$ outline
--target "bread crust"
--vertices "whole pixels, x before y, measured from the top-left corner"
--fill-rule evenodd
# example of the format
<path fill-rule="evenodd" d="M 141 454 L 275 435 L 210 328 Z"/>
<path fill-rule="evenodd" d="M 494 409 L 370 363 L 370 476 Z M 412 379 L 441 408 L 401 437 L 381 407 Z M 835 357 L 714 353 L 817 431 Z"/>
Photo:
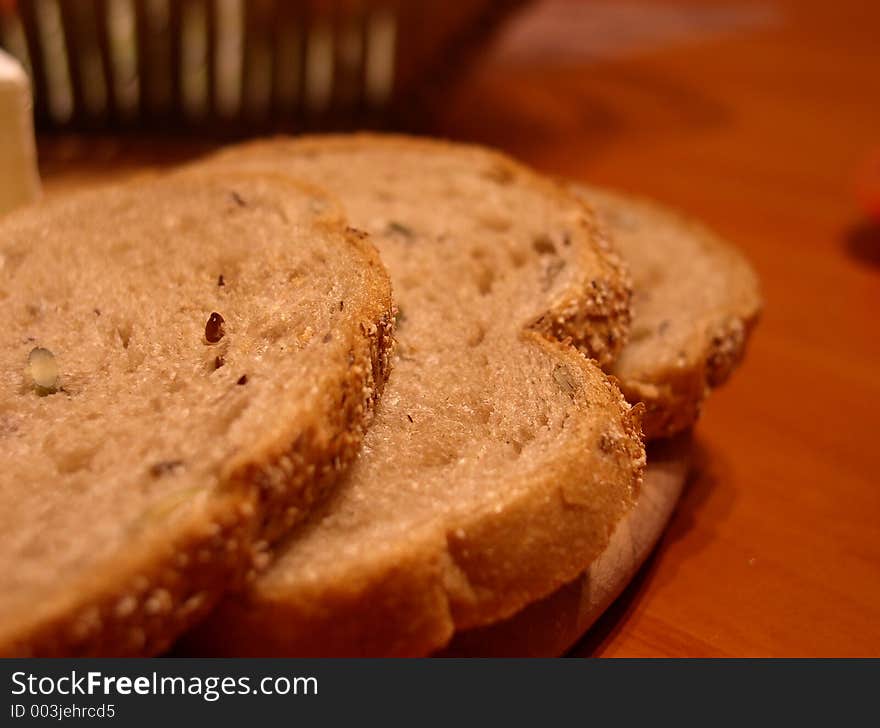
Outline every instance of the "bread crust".
<path fill-rule="evenodd" d="M 560 441 L 551 467 L 527 474 L 529 486 L 464 513 L 446 514 L 439 525 L 423 528 L 396 547 L 396 541 L 350 567 L 339 565 L 331 578 L 289 589 L 282 579 L 259 578 L 242 593 L 229 598 L 181 646 L 185 654 L 340 656 L 404 656 L 428 654 L 447 642 L 455 631 L 501 620 L 575 577 L 604 547 L 618 518 L 623 516 L 636 493 L 645 461 L 639 426 L 641 409 L 628 406 L 616 386 L 571 344 L 607 363 L 624 343 L 628 316 L 629 288 L 620 262 L 595 232 L 589 211 L 562 189 L 500 155 L 480 149 L 407 138 L 359 135 L 259 142 L 221 154 L 206 164 L 287 169 L 284 159 L 373 146 L 476 159 L 483 166 L 490 159 L 497 173 L 530 186 L 577 214 L 582 235 L 590 241 L 575 268 L 570 286 L 518 332 L 522 343 L 561 369 L 557 383 L 577 403 L 565 423 L 566 439 Z M 306 525 L 320 528 L 321 518 L 336 508 L 332 502 Z M 304 537 L 295 530 L 289 548 L 295 550 Z M 324 169 L 330 191 L 337 194 L 331 172 Z M 299 175 L 304 171 L 291 161 L 290 174 Z M 421 243 L 412 244 L 411 255 L 417 256 Z M 395 399 L 394 378 L 387 399 Z M 394 376 L 404 376 L 399 365 Z M 339 196 L 351 215 L 344 195 Z M 283 568 L 283 560 L 270 573 Z"/>
<path fill-rule="evenodd" d="M 300 412 L 296 420 L 277 423 L 248 452 L 239 452 L 227 462 L 205 508 L 177 523 L 171 536 L 166 532 L 136 538 L 125 548 L 78 580 L 75 588 L 62 591 L 5 620 L 0 628 L 0 656 L 147 656 L 162 652 L 183 632 L 208 613 L 223 593 L 239 585 L 265 561 L 273 539 L 302 517 L 355 457 L 389 373 L 394 319 L 389 280 L 374 248 L 360 231 L 348 229 L 336 206 L 321 192 L 280 176 L 260 177 L 260 184 L 271 184 L 294 195 L 311 195 L 326 202 L 327 212 L 314 224 L 345 241 L 351 255 L 346 265 L 359 265 L 363 289 L 353 292 L 347 303 L 358 325 L 335 332 L 349 343 L 347 355 L 326 362 L 326 390 L 315 407 Z M 199 184 L 200 175 L 191 172 L 82 195 L 56 204 L 94 206 L 95 201 L 137 196 L 140 189 L 153 185 Z M 0 242 L 13 228 L 51 218 L 54 207 L 47 205 L 10 216 L 0 228 Z M 245 174 L 227 175 L 231 185 L 256 177 Z"/>
<path fill-rule="evenodd" d="M 572 188 L 595 209 L 600 223 L 630 268 L 638 292 L 633 305 L 633 328 L 629 344 L 608 371 L 617 377 L 627 400 L 646 404 L 643 429 L 647 439 L 670 437 L 693 426 L 710 391 L 724 384 L 744 356 L 746 345 L 760 315 L 762 304 L 756 275 L 740 252 L 705 226 L 655 202 L 596 187 L 572 183 Z"/>
<path fill-rule="evenodd" d="M 457 632 L 448 645 L 436 656 L 457 657 L 559 657 L 574 645 L 621 593 L 653 550 L 673 512 L 685 484 L 691 458 L 692 437 L 689 431 L 669 440 L 652 442 L 649 448 L 648 463 L 639 497 L 634 507 L 617 525 L 606 548 L 584 573 L 553 593 L 506 619 L 477 629 Z"/>
<path fill-rule="evenodd" d="M 353 571 L 319 594 L 293 594 L 282 589 L 250 589 L 224 600 L 215 612 L 183 641 L 183 654 L 254 656 L 354 657 L 424 657 L 448 642 L 456 632 L 503 620 L 556 586 L 572 580 L 611 537 L 614 526 L 601 503 L 587 504 L 595 493 L 583 478 L 579 459 L 572 453 L 571 459 L 560 458 L 560 469 L 549 473 L 527 494 L 515 500 L 500 513 L 477 513 L 441 531 L 430 534 L 416 547 L 389 553 L 385 558 L 371 562 L 369 571 Z M 607 393 L 624 417 L 627 437 L 616 442 L 613 459 L 598 463 L 592 477 L 601 482 L 639 481 L 645 460 L 640 442 L 639 409 L 627 409 L 618 393 L 606 379 Z M 576 365 L 587 367 L 589 363 L 570 349 L 536 338 L 536 343 Z M 584 447 L 599 449 L 599 443 L 591 439 Z"/>

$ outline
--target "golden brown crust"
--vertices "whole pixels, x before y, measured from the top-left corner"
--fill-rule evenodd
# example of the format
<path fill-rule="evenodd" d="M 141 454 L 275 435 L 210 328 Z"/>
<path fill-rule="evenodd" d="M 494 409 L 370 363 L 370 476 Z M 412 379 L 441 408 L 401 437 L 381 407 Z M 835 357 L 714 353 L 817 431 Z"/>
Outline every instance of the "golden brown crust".
<path fill-rule="evenodd" d="M 357 568 L 316 593 L 270 588 L 254 590 L 224 600 L 213 614 L 183 641 L 182 654 L 253 656 L 354 657 L 411 657 L 427 655 L 446 644 L 455 633 L 508 618 L 529 603 L 576 577 L 606 547 L 617 518 L 624 515 L 627 504 L 610 505 L 596 500 L 595 481 L 608 483 L 607 497 L 619 497 L 620 483 L 639 483 L 645 455 L 639 440 L 639 410 L 629 409 L 607 379 L 589 394 L 596 407 L 617 406 L 625 424 L 627 435 L 608 441 L 601 434 L 588 437 L 583 446 L 586 451 L 606 454 L 596 458 L 589 478 L 583 478 L 583 459 L 572 453 L 530 490 L 497 511 L 493 507 L 467 516 L 443 530 L 431 532 L 413 548 L 412 544 L 371 561 L 367 570 Z M 590 364 L 569 348 L 543 341 L 539 343 L 573 365 L 586 367 Z"/>
<path fill-rule="evenodd" d="M 597 217 L 630 267 L 636 291 L 630 340 L 615 363 L 609 367 L 630 402 L 643 402 L 647 408 L 642 427 L 647 439 L 669 437 L 694 425 L 708 392 L 724 383 L 743 357 L 748 339 L 758 319 L 762 305 L 756 276 L 740 252 L 705 227 L 659 204 L 595 187 L 572 185 L 572 189 L 596 210 Z"/>
<path fill-rule="evenodd" d="M 224 153 L 207 164 L 252 169 L 284 169 L 313 182 L 323 178 L 357 225 L 370 225 L 407 318 L 399 328 L 398 346 L 403 354 L 368 440 L 367 452 L 326 505 L 295 533 L 281 560 L 242 594 L 228 599 L 187 639 L 184 649 L 190 653 L 252 655 L 424 655 L 443 645 L 456 630 L 500 620 L 575 577 L 604 548 L 615 522 L 624 515 L 636 494 L 645 458 L 638 425 L 641 409 L 628 406 L 616 386 L 570 343 L 607 362 L 623 344 L 628 316 L 629 286 L 618 260 L 597 236 L 588 210 L 558 187 L 502 156 L 475 148 L 406 138 L 361 136 L 259 142 Z M 440 184 L 414 164 L 403 173 L 402 152 L 413 150 L 490 174 L 485 195 L 503 197 L 505 184 L 521 185 L 546 202 L 545 219 L 537 223 L 517 208 L 512 221 L 488 216 L 486 200 L 468 186 L 468 178 L 450 176 L 447 202 L 426 189 L 422 200 L 405 186 L 382 187 L 383 173 L 403 174 L 415 184 Z M 510 407 L 536 405 L 518 387 L 538 390 L 540 398 L 559 403 L 559 417 L 535 428 L 550 432 L 492 439 L 467 419 L 487 401 L 486 427 Z M 487 439 L 472 461 L 488 468 L 483 458 L 509 449 L 511 459 L 524 453 L 520 466 L 478 478 L 471 497 L 447 495 L 458 481 L 472 478 L 467 446 L 482 435 Z M 470 304 L 469 275 L 488 256 L 496 254 L 499 296 L 516 298 L 496 316 L 485 291 Z M 488 310 L 505 339 L 494 338 L 488 352 L 442 331 Z M 565 287 L 542 287 L 538 282 L 550 249 L 566 254 Z M 394 536 L 377 525 L 394 508 L 414 510 L 413 526 Z M 461 381 L 477 380 L 473 406 L 457 408 L 455 389 Z M 351 156 L 363 148 L 383 150 L 386 164 L 370 158 L 356 177 Z M 356 555 L 320 563 L 325 538 Z M 406 242 L 376 234 L 388 228 L 384 215 L 399 215 Z M 507 363 L 517 350 L 532 362 L 528 371 Z M 473 218 L 477 223 L 447 230 L 446 221 L 454 216 Z M 421 445 L 452 442 L 447 452 L 425 454 Z M 455 309 L 444 296 L 454 284 L 462 305 Z M 509 421 L 532 426 L 524 411 L 516 408 Z M 392 480 L 392 474 L 412 462 L 426 463 Z M 339 190 L 346 173 L 353 177 L 350 197 Z M 450 410 L 468 412 L 443 430 Z M 340 158 L 323 166 L 317 162 L 329 149 Z M 425 516 L 418 508 L 435 496 L 437 502 Z M 464 468 L 437 479 L 450 463 Z M 384 490 L 413 493 L 411 502 Z M 492 378 L 495 362 L 504 372 L 496 383 Z M 422 269 L 413 264 L 422 258 L 433 264 Z M 432 215 L 439 222 L 431 229 L 424 220 Z M 450 312 L 432 319 L 430 308 Z M 507 385 L 514 404 L 504 403 Z M 498 334 L 487 326 L 482 337 Z M 384 514 L 371 505 L 382 502 Z M 420 354 L 433 362 L 421 365 Z"/>
<path fill-rule="evenodd" d="M 584 279 L 576 289 L 572 290 L 569 298 L 556 302 L 553 308 L 535 322 L 534 328 L 549 339 L 562 340 L 570 339 L 572 344 L 586 355 L 595 359 L 602 367 L 610 367 L 616 359 L 627 341 L 631 322 L 632 287 L 628 268 L 608 242 L 602 229 L 594 223 L 591 215 L 584 215 L 580 224 L 590 228 L 590 234 L 595 244 L 596 266 L 600 272 Z"/>
<path fill-rule="evenodd" d="M 444 581 L 451 566 L 444 556 L 444 545 L 439 537 L 431 548 L 415 551 L 401 551 L 377 564 L 369 571 L 359 571 L 321 591 L 320 595 L 305 595 L 298 598 L 284 593 L 262 595 L 259 599 L 230 598 L 223 601 L 216 612 L 183 639 L 176 654 L 183 655 L 257 657 L 280 656 L 316 657 L 404 657 L 428 654 L 449 639 L 454 630 Z"/>
<path fill-rule="evenodd" d="M 302 516 L 356 455 L 388 375 L 392 344 L 393 312 L 389 281 L 376 252 L 360 232 L 349 229 L 333 209 L 314 223 L 346 241 L 351 254 L 345 265 L 358 265 L 362 290 L 352 291 L 346 302 L 356 324 L 332 332 L 343 339 L 346 355 L 327 360 L 321 383 L 324 388 L 316 404 L 263 437 L 249 452 L 240 452 L 226 463 L 206 508 L 190 514 L 176 525 L 173 532 L 139 536 L 77 581 L 76 588 L 55 593 L 0 626 L 0 653 L 4 656 L 133 656 L 157 654 L 208 612 L 224 592 L 241 584 L 249 572 L 264 567 L 271 541 Z M 260 176 L 260 183 L 301 195 L 306 188 L 286 178 Z M 8 226 L 26 225 L 33 214 L 42 222 L 52 211 L 42 207 L 10 217 Z M 177 179 L 188 180 L 188 175 L 177 175 L 148 184 L 175 186 Z M 96 199 L 113 200 L 118 192 L 109 188 L 96 195 Z M 118 189 L 123 197 L 141 189 L 134 185 Z M 228 177 L 233 183 L 257 177 L 237 174 Z M 14 227 L 0 229 L 1 240 Z M 62 200 L 59 205 L 80 205 Z M 324 194 L 308 190 L 323 200 Z"/>
<path fill-rule="evenodd" d="M 558 657 L 573 646 L 617 597 L 642 565 L 658 540 L 673 511 L 685 483 L 690 459 L 691 434 L 685 433 L 672 440 L 653 442 L 649 448 L 648 463 L 639 499 L 633 509 L 616 527 L 607 547 L 584 573 L 551 594 L 506 619 L 480 628 L 458 632 L 438 656 L 463 657 Z"/>
<path fill-rule="evenodd" d="M 602 551 L 612 534 L 614 521 L 607 514 L 624 512 L 622 508 L 598 502 L 593 482 L 637 483 L 644 465 L 644 453 L 639 440 L 638 410 L 628 409 L 611 383 L 605 380 L 589 394 L 594 405 L 618 407 L 626 426 L 625 436 L 609 441 L 600 434 L 582 443 L 585 450 L 607 455 L 595 458 L 590 478 L 583 477 L 582 457 L 560 458 L 559 468 L 545 474 L 544 480 L 499 511 L 492 508 L 470 514 L 443 531 L 432 532 L 414 548 L 411 544 L 369 564 L 369 569 L 352 571 L 317 594 L 266 588 L 224 600 L 216 611 L 184 641 L 183 654 L 256 656 L 359 657 L 377 656 L 410 657 L 427 655 L 447 643 L 454 633 L 506 619 L 537 598 L 573 578 Z M 536 343 L 570 364 L 587 368 L 591 365 L 571 349 L 536 337 Z M 620 489 L 610 486 L 605 496 L 616 497 Z"/>

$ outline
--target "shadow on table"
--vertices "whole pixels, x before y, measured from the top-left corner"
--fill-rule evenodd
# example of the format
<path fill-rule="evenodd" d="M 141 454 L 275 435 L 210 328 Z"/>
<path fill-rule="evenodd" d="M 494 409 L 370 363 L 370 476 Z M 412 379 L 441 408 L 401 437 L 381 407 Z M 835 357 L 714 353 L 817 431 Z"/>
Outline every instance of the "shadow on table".
<path fill-rule="evenodd" d="M 651 554 L 623 592 L 595 623 L 589 631 L 572 649 L 569 654 L 576 657 L 601 656 L 624 628 L 637 620 L 642 601 L 649 592 L 673 581 L 680 566 L 714 539 L 717 524 L 729 514 L 736 496 L 724 474 L 727 469 L 722 459 L 704 440 L 697 438 L 693 453 L 693 463 L 685 490 L 664 534 Z"/>
<path fill-rule="evenodd" d="M 846 231 L 843 238 L 845 250 L 848 256 L 860 263 L 869 265 L 876 268 L 880 268 L 880 220 L 865 219 L 856 224 Z"/>

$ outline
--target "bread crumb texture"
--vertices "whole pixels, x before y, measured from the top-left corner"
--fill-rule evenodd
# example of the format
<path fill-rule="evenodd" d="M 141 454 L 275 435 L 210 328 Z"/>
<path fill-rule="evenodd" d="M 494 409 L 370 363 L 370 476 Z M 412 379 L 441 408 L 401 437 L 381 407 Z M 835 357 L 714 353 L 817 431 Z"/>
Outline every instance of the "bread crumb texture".
<path fill-rule="evenodd" d="M 629 284 L 618 261 L 598 236 L 589 210 L 566 192 L 502 156 L 476 148 L 395 137 L 354 136 L 264 142 L 233 149 L 203 163 L 210 166 L 284 171 L 325 188 L 340 199 L 352 224 L 371 233 L 390 272 L 399 309 L 394 371 L 359 459 L 335 491 L 292 536 L 277 561 L 240 596 L 227 599 L 184 647 L 191 651 L 248 655 L 420 655 L 444 645 L 455 630 L 498 620 L 573 578 L 603 549 L 614 526 L 632 504 L 645 462 L 637 414 L 587 354 L 609 362 L 623 343 L 628 321 Z"/>
<path fill-rule="evenodd" d="M 323 194 L 280 177 L 230 173 L 205 176 L 189 173 L 84 194 L 13 214 L 0 225 L 0 443 L 0 655 L 142 655 L 158 653 L 213 605 L 223 591 L 240 583 L 274 537 L 299 519 L 358 449 L 363 430 L 388 371 L 392 317 L 390 283 L 373 247 L 347 229 L 337 207 Z"/>
<path fill-rule="evenodd" d="M 724 383 L 742 359 L 748 338 L 757 322 L 762 305 L 757 276 L 739 251 L 706 227 L 660 205 L 599 188 L 575 186 L 577 193 L 593 206 L 601 224 L 628 265 L 634 282 L 633 319 L 629 340 L 609 371 L 616 377 L 629 401 L 645 403 L 644 432 L 648 439 L 672 436 L 692 426 L 698 418 L 702 403 L 712 389 Z"/>

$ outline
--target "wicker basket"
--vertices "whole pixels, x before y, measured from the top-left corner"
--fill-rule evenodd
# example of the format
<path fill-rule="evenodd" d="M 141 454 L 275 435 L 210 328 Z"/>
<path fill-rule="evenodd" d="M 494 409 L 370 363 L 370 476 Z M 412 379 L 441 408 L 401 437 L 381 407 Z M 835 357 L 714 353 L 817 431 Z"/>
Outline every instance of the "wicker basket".
<path fill-rule="evenodd" d="M 172 130 L 220 131 L 381 126 L 424 109 L 424 99 L 433 96 L 463 68 L 520 0 L 159 0 L 0 0 L 0 44 L 21 60 L 33 79 L 36 121 L 41 129 L 112 129 L 156 127 Z"/>

